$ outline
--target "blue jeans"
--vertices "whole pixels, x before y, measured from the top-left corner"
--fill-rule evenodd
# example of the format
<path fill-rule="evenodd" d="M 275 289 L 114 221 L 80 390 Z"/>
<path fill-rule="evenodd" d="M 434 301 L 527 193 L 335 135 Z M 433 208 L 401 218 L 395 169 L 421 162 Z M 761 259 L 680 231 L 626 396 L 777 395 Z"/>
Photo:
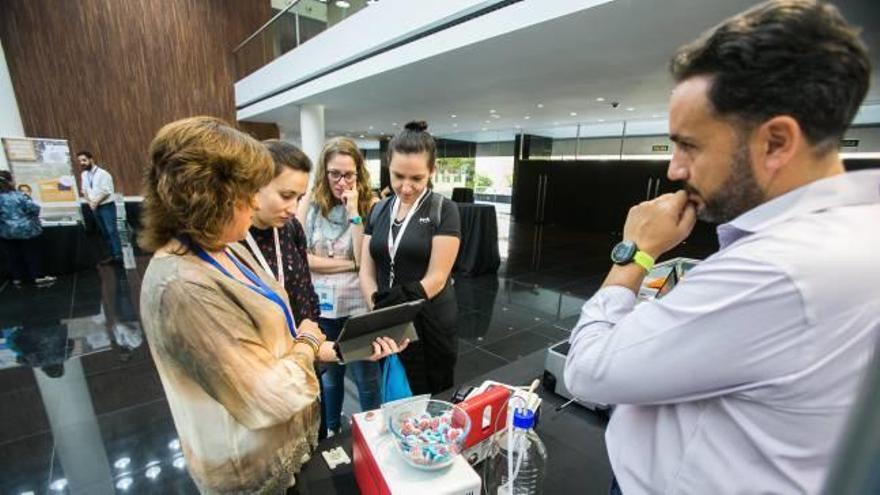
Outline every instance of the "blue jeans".
<path fill-rule="evenodd" d="M 361 410 L 365 411 L 375 409 L 380 406 L 380 371 L 378 362 L 356 361 L 345 365 L 333 364 L 327 365 L 326 369 L 321 378 L 323 388 L 322 395 L 322 408 L 328 430 L 336 430 L 340 429 L 341 414 L 344 397 L 344 378 L 347 367 L 351 372 L 357 387 Z M 337 339 L 348 317 L 334 319 L 319 318 L 319 327 L 329 340 Z"/>
<path fill-rule="evenodd" d="M 110 203 L 101 205 L 94 211 L 96 223 L 113 258 L 122 259 L 121 245 L 117 225 L 117 216 L 115 203 Z"/>

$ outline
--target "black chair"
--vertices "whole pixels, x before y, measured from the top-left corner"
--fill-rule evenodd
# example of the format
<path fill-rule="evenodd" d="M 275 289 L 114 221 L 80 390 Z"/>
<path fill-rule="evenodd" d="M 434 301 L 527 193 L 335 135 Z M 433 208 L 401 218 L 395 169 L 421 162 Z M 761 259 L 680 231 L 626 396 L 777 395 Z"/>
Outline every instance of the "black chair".
<path fill-rule="evenodd" d="M 461 187 L 455 187 L 452 192 L 452 200 L 459 203 L 474 203 L 474 193 L 473 189 Z"/>

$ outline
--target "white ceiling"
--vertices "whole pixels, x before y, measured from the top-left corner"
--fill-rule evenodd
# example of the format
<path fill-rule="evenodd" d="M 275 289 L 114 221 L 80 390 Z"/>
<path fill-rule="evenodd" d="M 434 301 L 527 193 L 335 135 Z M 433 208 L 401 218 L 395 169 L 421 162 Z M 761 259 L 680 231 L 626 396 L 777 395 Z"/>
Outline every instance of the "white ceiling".
<path fill-rule="evenodd" d="M 409 119 L 427 120 L 434 135 L 473 141 L 509 140 L 519 129 L 544 135 L 575 136 L 580 128 L 580 136 L 619 135 L 622 120 L 629 121 L 628 134 L 664 133 L 666 126 L 667 99 L 672 86 L 666 64 L 674 50 L 725 18 L 756 3 L 751 0 L 620 0 L 487 40 L 361 80 L 267 112 L 249 120 L 278 123 L 287 134 L 298 135 L 300 103 L 323 103 L 328 134 L 349 134 L 354 137 L 390 134 Z M 865 102 L 880 111 L 880 56 L 880 3 L 875 0 L 843 0 L 836 3 L 848 20 L 863 27 L 863 36 L 873 55 L 874 83 Z M 612 108 L 611 101 L 619 102 L 618 108 Z"/>

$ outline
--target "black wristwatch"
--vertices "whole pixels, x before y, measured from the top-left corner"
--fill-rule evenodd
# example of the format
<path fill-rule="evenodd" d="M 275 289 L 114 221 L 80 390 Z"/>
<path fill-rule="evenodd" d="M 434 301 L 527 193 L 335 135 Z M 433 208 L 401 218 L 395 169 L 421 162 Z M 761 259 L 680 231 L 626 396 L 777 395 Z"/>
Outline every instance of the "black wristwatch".
<path fill-rule="evenodd" d="M 655 261 L 653 257 L 639 249 L 635 242 L 628 240 L 624 240 L 615 245 L 611 252 L 611 259 L 615 264 L 622 265 L 626 265 L 630 263 L 634 263 L 640 266 L 648 273 L 653 268 Z"/>

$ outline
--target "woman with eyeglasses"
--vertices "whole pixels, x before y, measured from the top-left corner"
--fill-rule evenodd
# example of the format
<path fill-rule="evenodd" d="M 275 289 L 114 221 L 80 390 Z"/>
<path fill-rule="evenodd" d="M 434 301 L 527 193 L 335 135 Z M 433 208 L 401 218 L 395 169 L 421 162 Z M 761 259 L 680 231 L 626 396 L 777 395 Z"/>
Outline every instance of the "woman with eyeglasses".
<path fill-rule="evenodd" d="M 307 200 L 302 202 L 299 212 L 306 234 L 309 264 L 321 314 L 318 324 L 328 340 L 336 340 L 348 318 L 366 312 L 367 306 L 360 289 L 358 273 L 364 232 L 363 220 L 375 201 L 372 195 L 369 176 L 363 156 L 353 140 L 346 138 L 334 138 L 326 143 L 319 158 L 313 190 Z M 380 371 L 377 363 L 357 361 L 347 365 L 329 364 L 322 376 L 324 413 L 329 436 L 340 430 L 346 366 L 350 370 L 357 385 L 360 404 L 363 411 L 374 409 L 380 406 Z"/>

